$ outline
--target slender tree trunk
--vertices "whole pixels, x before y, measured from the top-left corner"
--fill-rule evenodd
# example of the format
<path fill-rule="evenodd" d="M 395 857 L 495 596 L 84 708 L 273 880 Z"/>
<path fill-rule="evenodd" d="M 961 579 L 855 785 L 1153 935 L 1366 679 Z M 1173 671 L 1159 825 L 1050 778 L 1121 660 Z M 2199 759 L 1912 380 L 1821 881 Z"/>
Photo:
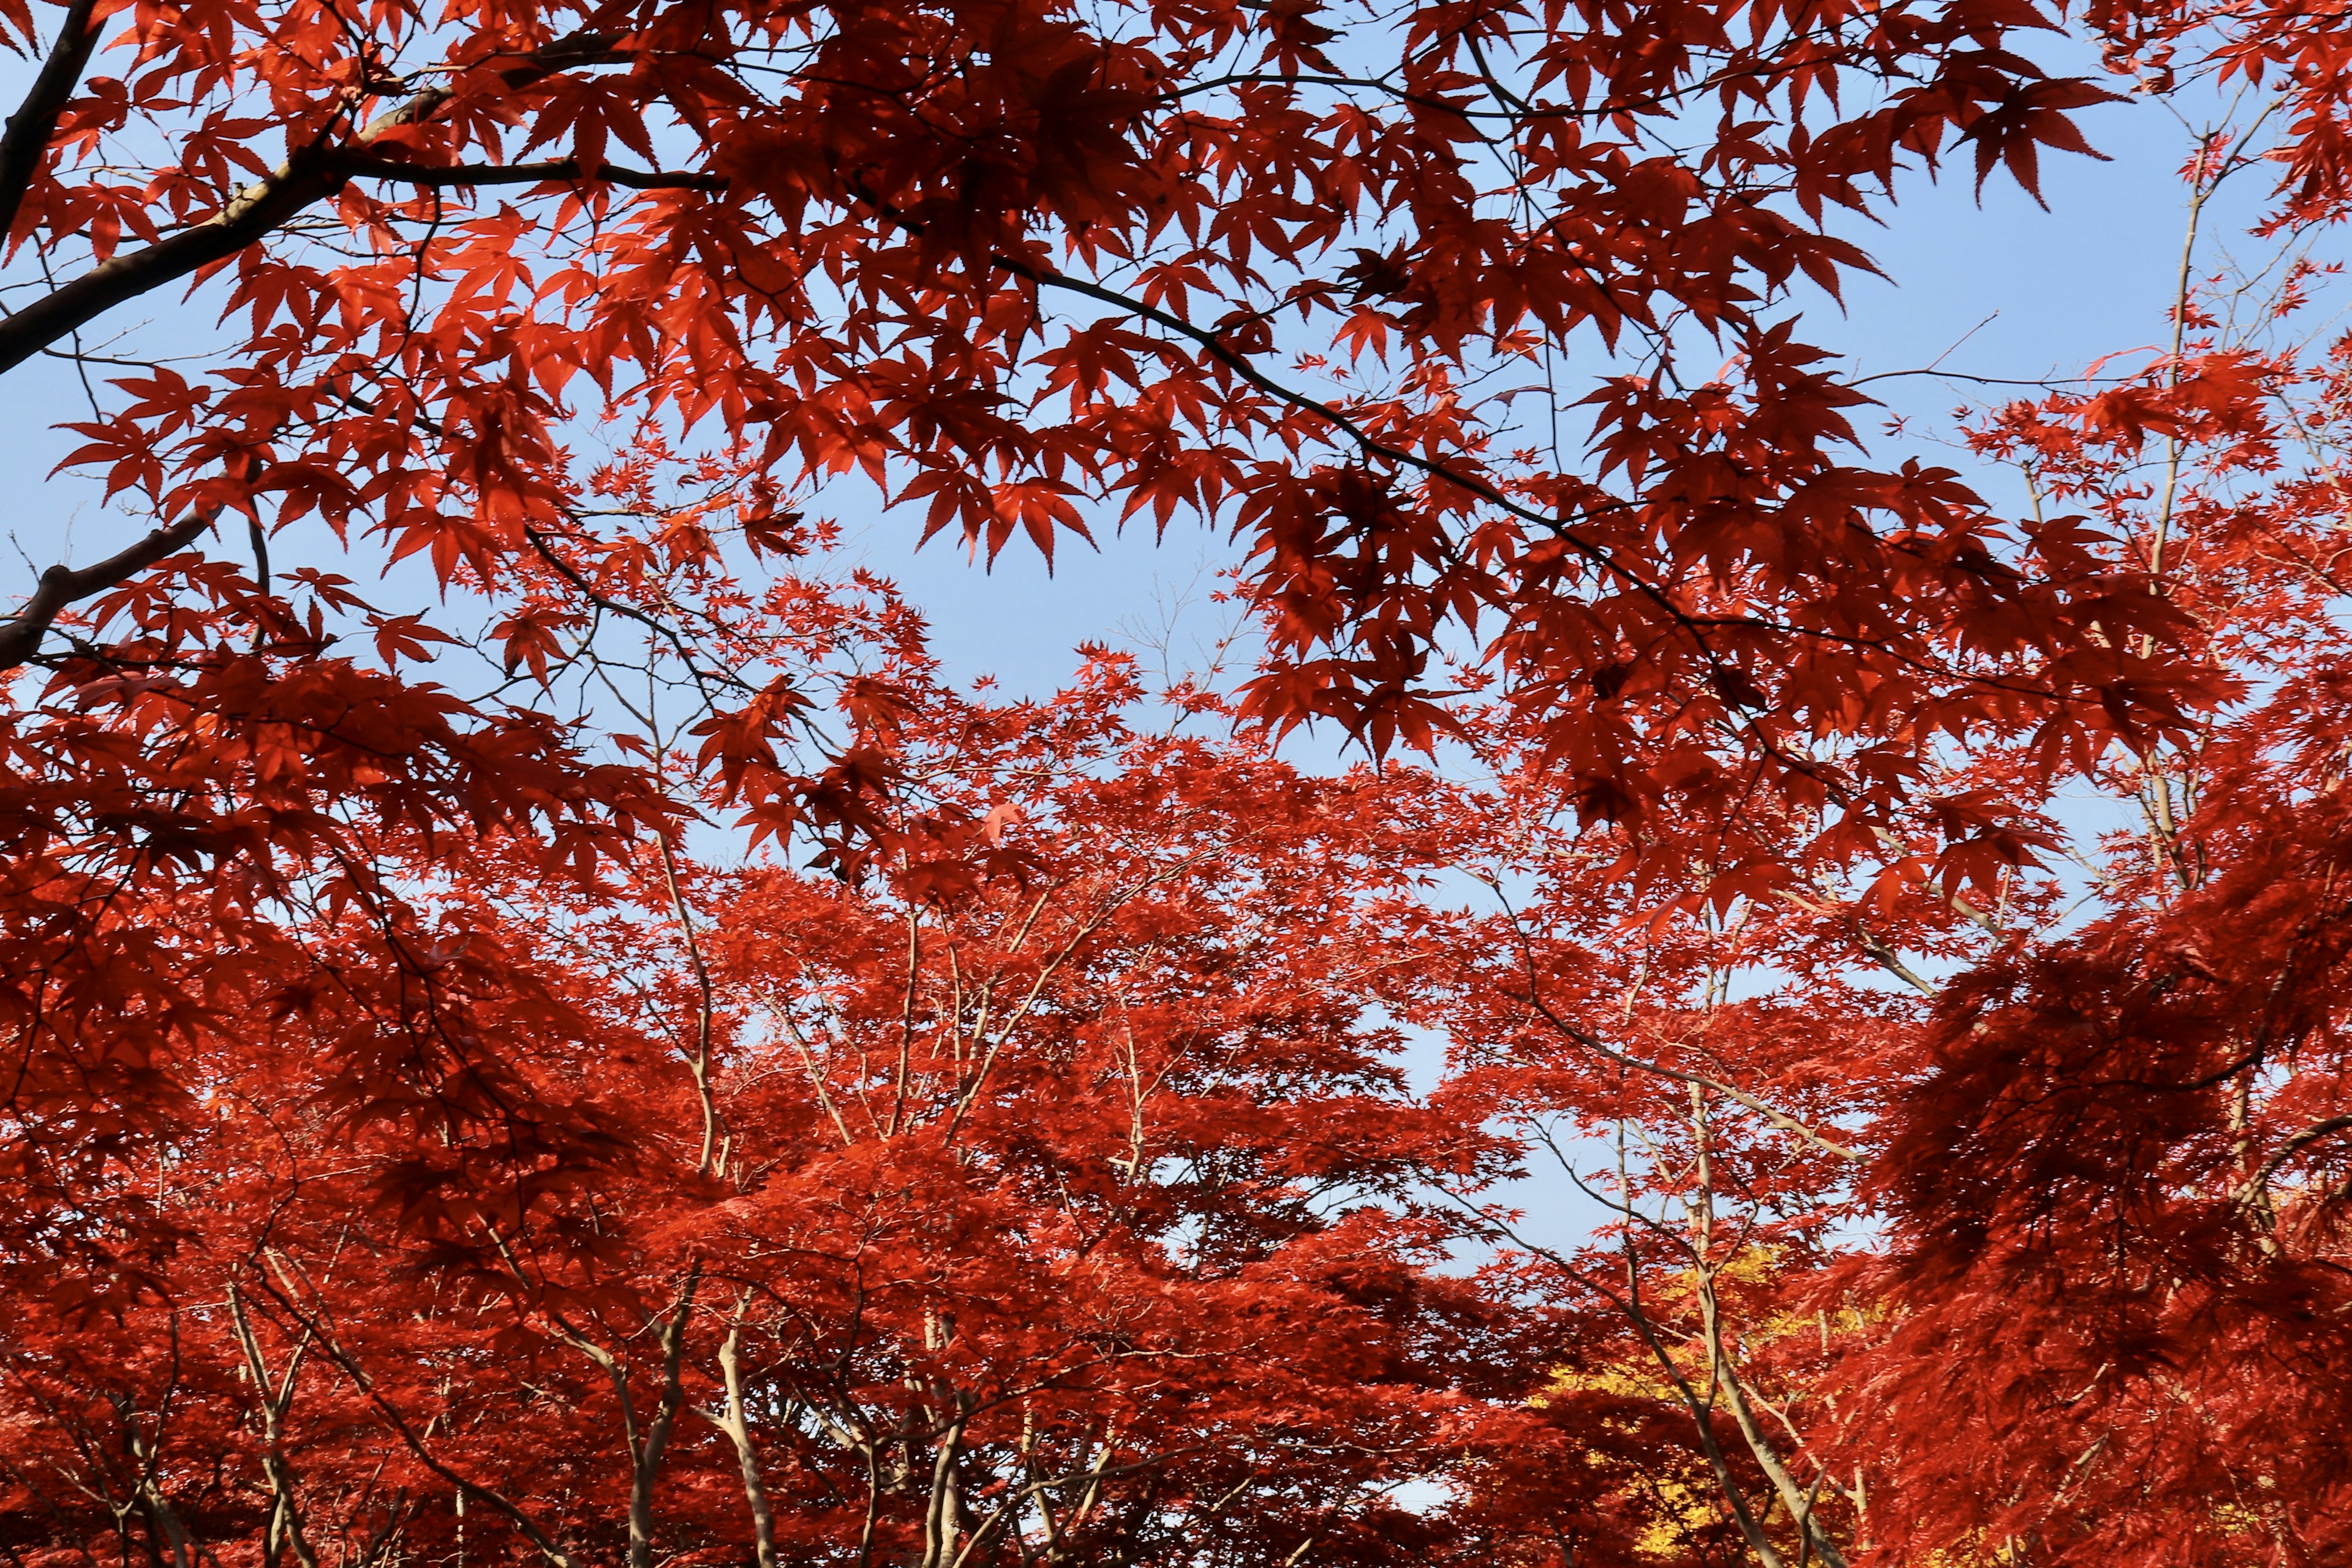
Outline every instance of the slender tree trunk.
<path fill-rule="evenodd" d="M 239 1289 L 233 1279 L 227 1285 L 227 1300 L 233 1326 L 257 1394 L 257 1405 L 263 1418 L 263 1467 L 273 1501 L 265 1533 L 263 1568 L 277 1568 L 282 1552 L 289 1546 L 302 1568 L 318 1568 L 317 1558 L 304 1533 L 292 1470 L 282 1451 L 284 1415 L 289 1407 L 302 1355 L 302 1346 L 294 1351 L 281 1383 L 273 1384 Z"/>
<path fill-rule="evenodd" d="M 1827 1568 L 1846 1568 L 1845 1561 L 1817 1520 L 1814 1506 L 1819 1490 L 1800 1488 L 1755 1415 L 1725 1342 L 1719 1304 L 1714 1289 L 1712 1171 L 1705 1095 L 1697 1085 L 1689 1086 L 1696 1151 L 1697 1184 L 1694 1219 L 1697 1297 L 1712 1379 L 1724 1390 L 1735 1419 L 1753 1458 L 1773 1485 L 1781 1503 L 1798 1527 L 1805 1555 L 1819 1556 Z"/>
<path fill-rule="evenodd" d="M 633 1468 L 629 1513 L 629 1568 L 653 1568 L 652 1537 L 654 1492 L 661 1462 L 683 1400 L 681 1371 L 685 1337 L 700 1274 L 698 1260 L 689 1268 L 676 1309 L 662 1328 L 659 1342 L 662 1352 L 662 1380 L 657 1405 L 641 1444 L 633 1443 Z"/>
<path fill-rule="evenodd" d="M 751 1294 L 746 1290 L 719 1351 L 727 1402 L 723 1417 L 714 1421 L 735 1446 L 748 1507 L 754 1524 L 756 1568 L 776 1568 L 772 1509 L 764 1489 L 742 1394 L 740 1358 L 740 1328 Z"/>
<path fill-rule="evenodd" d="M 922 1568 L 949 1568 L 953 1563 L 961 1511 L 959 1479 L 961 1438 L 970 1401 L 960 1390 L 952 1394 L 959 1415 L 940 1436 L 934 1456 L 932 1479 L 925 1517 Z"/>

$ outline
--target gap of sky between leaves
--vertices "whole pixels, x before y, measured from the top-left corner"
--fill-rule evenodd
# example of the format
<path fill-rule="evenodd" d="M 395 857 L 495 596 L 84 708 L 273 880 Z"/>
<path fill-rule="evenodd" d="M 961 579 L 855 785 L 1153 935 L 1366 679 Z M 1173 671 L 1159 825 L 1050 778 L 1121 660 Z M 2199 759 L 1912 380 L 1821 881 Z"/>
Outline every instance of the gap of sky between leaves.
<path fill-rule="evenodd" d="M 1851 284 L 1843 310 L 1814 289 L 1801 298 L 1811 340 L 1839 350 L 1863 375 L 1927 369 L 2018 380 L 2079 375 L 2100 356 L 2165 343 L 2180 258 L 2188 193 L 2179 175 L 2193 137 L 2167 104 L 2138 99 L 2087 111 L 2081 123 L 2108 162 L 2053 153 L 2042 164 L 2047 211 L 1998 172 L 1978 199 L 1965 146 L 1934 185 L 1914 179 L 1883 227 L 1850 221 L 1841 226 L 1887 275 Z M 847 558 L 896 580 L 931 618 L 935 649 L 958 677 L 994 676 L 1007 694 L 1046 698 L 1068 679 L 1076 645 L 1091 640 L 1123 647 L 1162 637 L 1179 672 L 1230 629 L 1229 608 L 1207 603 L 1217 569 L 1235 558 L 1230 543 L 1179 524 L 1157 543 L 1146 519 L 1119 533 L 1097 530 L 1097 550 L 1068 539 L 1051 564 L 1017 541 L 989 566 L 944 536 L 914 551 L 910 520 L 845 518 Z M 1856 426 L 1881 458 L 1913 454 L 1961 469 L 1998 506 L 2024 504 L 2012 476 L 1987 472 L 1952 441 L 1954 408 L 2038 394 L 2037 388 L 1992 386 L 1941 375 L 1900 375 L 1871 384 L 1885 409 L 1857 411 Z M 2205 270 L 2252 222 L 2264 194 L 2257 171 L 2208 210 L 2199 264 Z M 1580 436 L 1580 414 L 1562 413 L 1563 442 Z M 1567 365 L 1560 384 L 1572 400 L 1579 366 Z M 1158 649 L 1141 648 L 1148 672 L 1160 661 Z M 1908 422 L 1901 435 L 1885 432 L 1888 416 Z"/>
<path fill-rule="evenodd" d="M 1965 146 L 1935 185 L 1914 177 L 1882 227 L 1847 219 L 1840 227 L 1871 255 L 1887 277 L 1854 279 L 1841 308 L 1814 289 L 1799 296 L 1811 339 L 1848 355 L 1857 375 L 1929 370 L 2023 381 L 2076 376 L 2099 357 L 2166 342 L 2180 258 L 2187 193 L 2178 174 L 2193 138 L 2170 105 L 2137 99 L 2086 112 L 2080 122 L 2110 162 L 2053 154 L 2042 171 L 2047 210 L 1998 174 L 1978 198 Z M 1234 545 L 1181 524 L 1157 542 L 1146 519 L 1124 531 L 1098 526 L 1096 549 L 1066 538 L 1052 564 L 1019 540 L 989 566 L 944 536 L 918 551 L 913 516 L 872 514 L 868 488 L 854 483 L 818 499 L 812 509 L 845 526 L 840 570 L 860 565 L 897 581 L 930 620 L 934 648 L 959 683 L 991 676 L 1005 695 L 1046 699 L 1067 682 L 1081 642 L 1137 650 L 1150 678 L 1199 671 L 1234 626 L 1234 607 L 1209 602 Z M 0 550 L 0 594 L 23 595 L 43 564 L 86 562 L 120 547 L 131 522 L 104 514 L 96 480 L 39 481 L 79 439 L 51 426 L 88 415 L 74 366 L 55 361 L 8 382 L 5 461 L 26 493 L 5 524 L 16 547 Z M 1885 409 L 1861 410 L 1855 423 L 1882 459 L 1910 455 L 1960 468 L 1999 506 L 2023 504 L 2013 480 L 1985 470 L 1952 442 L 1954 408 L 2035 392 L 1929 374 L 1895 376 L 1871 384 Z M 1522 1207 L 1530 1239 L 1573 1247 L 1604 1214 L 1556 1171 L 1538 1171 L 1488 1197 Z M 2263 195 L 2256 174 L 2210 214 L 2200 269 L 2248 227 Z M 209 337 L 211 304 L 203 297 L 150 307 L 162 339 Z M 1442 1043 L 1416 1037 L 1404 1055 L 1416 1086 L 1426 1087 L 1442 1068 Z M 1295 737 L 1287 750 L 1307 767 L 1343 762 L 1337 735 Z M 415 562 L 370 596 L 383 603 L 432 596 Z M 137 319 L 107 320 L 85 339 L 93 351 L 124 330 L 151 342 Z M 1560 386 L 1571 402 L 1594 366 L 1564 364 Z M 1562 412 L 1564 444 L 1582 434 L 1578 412 Z M 324 569 L 349 568 L 301 549 Z M 1899 435 L 1885 429 L 1895 416 L 1908 423 Z"/>
<path fill-rule="evenodd" d="M 2081 123 L 2110 162 L 2053 153 L 2042 169 L 2047 211 L 1999 173 L 1978 198 L 1965 145 L 1933 186 L 1914 174 L 1883 227 L 1846 217 L 1838 224 L 1887 275 L 1853 279 L 1841 307 L 1807 284 L 1795 301 L 1807 315 L 1805 336 L 1847 355 L 1859 374 L 1937 369 L 1999 379 L 2074 376 L 2100 356 L 2163 342 L 2178 274 L 2187 192 L 2178 175 L 2192 139 L 2179 116 L 2211 107 L 2136 99 L 2086 111 Z M 860 564 L 896 581 L 931 620 L 935 650 L 959 682 L 992 676 L 1005 695 L 1047 698 L 1068 680 L 1081 642 L 1136 648 L 1150 676 L 1199 670 L 1234 626 L 1234 607 L 1210 603 L 1219 570 L 1235 559 L 1232 542 L 1180 522 L 1158 541 L 1145 518 L 1120 532 L 1098 520 L 1095 547 L 1065 538 L 1052 563 L 1017 540 L 990 566 L 945 535 L 919 549 L 912 514 L 875 515 L 870 489 L 854 482 L 818 498 L 813 510 L 844 525 L 841 571 Z M 106 515 L 95 478 L 39 481 L 81 438 L 53 426 L 90 415 L 75 365 L 54 359 L 9 380 L 0 458 L 29 493 L 11 513 L 0 550 L 0 595 L 26 595 L 41 566 L 97 559 L 150 524 Z M 1986 473 L 1950 440 L 1956 406 L 2034 392 L 1929 375 L 1900 375 L 1871 384 L 1885 410 L 1859 409 L 1856 424 L 1881 459 L 1909 455 L 1962 468 L 1998 505 L 2023 505 L 2011 477 Z M 152 353 L 213 338 L 211 289 L 185 301 L 159 300 L 94 324 L 83 345 L 100 353 L 120 335 Z M 2263 195 L 2256 173 L 2209 212 L 2200 267 L 2244 233 Z M 432 597 L 430 583 L 412 563 L 383 585 L 379 604 Z M 1578 381 L 1617 369 L 1569 362 L 1560 366 L 1564 400 L 1582 395 Z M 1338 755 L 1337 737 L 1301 739 L 1301 763 Z M 1580 410 L 1560 414 L 1563 446 L 1581 435 Z M 311 564 L 348 572 L 352 565 L 320 554 Z M 290 540 L 286 565 L 314 553 Z M 1887 416 L 1908 421 L 1902 434 L 1885 432 Z"/>

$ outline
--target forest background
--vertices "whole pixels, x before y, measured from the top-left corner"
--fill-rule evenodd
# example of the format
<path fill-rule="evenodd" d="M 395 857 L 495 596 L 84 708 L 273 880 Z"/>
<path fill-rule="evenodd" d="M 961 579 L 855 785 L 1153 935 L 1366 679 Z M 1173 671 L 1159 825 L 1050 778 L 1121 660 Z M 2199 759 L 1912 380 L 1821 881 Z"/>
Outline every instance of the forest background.
<path fill-rule="evenodd" d="M 0 1180 L 0 1545 L 16 1563 L 2323 1563 L 2352 1550 L 2347 1224 L 2344 443 L 2352 382 L 2336 281 L 2352 100 L 2344 16 L 2305 6 L 1251 5 L 167 5 L 0 6 L 25 64 L 0 162 L 11 228 L 0 345 L 21 487 L 0 935 L 12 1055 Z"/>

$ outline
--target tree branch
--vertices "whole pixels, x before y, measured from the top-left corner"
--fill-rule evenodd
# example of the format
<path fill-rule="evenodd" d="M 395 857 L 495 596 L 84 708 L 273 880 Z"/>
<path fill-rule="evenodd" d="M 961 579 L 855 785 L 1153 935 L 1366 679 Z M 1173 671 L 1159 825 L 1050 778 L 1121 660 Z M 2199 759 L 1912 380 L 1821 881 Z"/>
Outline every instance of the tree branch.
<path fill-rule="evenodd" d="M 357 156 L 329 159 L 329 166 L 345 178 L 379 178 L 434 188 L 603 182 L 642 190 L 671 189 L 723 190 L 728 183 L 723 175 L 683 171 L 640 171 L 610 164 L 600 165 L 593 174 L 584 172 L 578 159 L 571 158 L 515 164 L 421 165 L 391 159 Z"/>
<path fill-rule="evenodd" d="M 318 1568 L 317 1557 L 305 1534 L 294 1477 L 283 1453 L 283 1417 L 289 1407 L 302 1352 L 298 1347 L 278 1386 L 275 1388 L 258 1340 L 245 1308 L 243 1297 L 233 1277 L 227 1283 L 226 1300 L 235 1333 L 257 1391 L 256 1405 L 263 1418 L 263 1467 L 272 1497 L 272 1510 L 265 1531 L 264 1568 L 277 1568 L 281 1542 L 290 1544 L 302 1568 Z"/>
<path fill-rule="evenodd" d="M 426 1448 L 421 1436 L 320 1321 L 304 1313 L 289 1293 L 263 1276 L 265 1287 L 289 1316 L 316 1336 L 316 1342 L 358 1391 L 367 1397 L 380 1417 L 420 1464 L 461 1494 L 487 1504 L 509 1521 L 552 1568 L 572 1568 L 572 1559 L 522 1509 L 497 1489 L 470 1479 L 453 1469 Z"/>
<path fill-rule="evenodd" d="M 1864 1157 L 1853 1149 L 1828 1138 L 1755 1096 L 1713 1078 L 1639 1058 L 1611 1046 L 1598 1036 L 1571 1023 L 1542 998 L 1533 946 L 1515 914 L 1510 915 L 1511 927 L 1520 942 L 1528 981 L 1528 994 L 1511 999 L 1525 1002 L 1563 1037 L 1623 1067 L 1688 1086 L 1716 1092 L 1826 1152 L 1847 1161 L 1861 1161 Z"/>
<path fill-rule="evenodd" d="M 93 23 L 97 0 L 75 0 L 60 23 L 59 36 L 34 83 L 0 135 L 0 237 L 8 234 L 46 153 L 62 110 L 80 79 L 99 36 Z"/>
<path fill-rule="evenodd" d="M 451 88 L 437 86 L 423 89 L 368 124 L 345 148 L 329 149 L 315 144 L 299 150 L 267 177 L 243 189 L 213 216 L 139 250 L 118 253 L 0 323 L 0 373 L 12 368 L 115 306 L 227 258 L 256 243 L 304 208 L 339 190 L 348 179 L 338 160 L 396 130 L 428 120 L 456 95 Z M 509 88 L 522 88 L 567 68 L 620 59 L 608 35 L 575 34 L 533 51 L 499 74 Z"/>
<path fill-rule="evenodd" d="M 55 564 L 43 573 L 35 592 L 16 616 L 0 622 L 0 674 L 21 667 L 34 657 L 46 632 L 68 605 L 121 584 L 158 562 L 183 550 L 214 524 L 217 509 L 207 509 L 166 528 L 160 528 L 115 555 L 79 570 Z"/>
<path fill-rule="evenodd" d="M 2242 1205 L 2250 1202 L 2261 1192 L 2284 1166 L 2306 1146 L 2332 1133 L 2352 1129 L 2352 1115 L 2338 1115 L 2313 1123 L 2287 1139 L 2233 1194 L 2233 1201 Z"/>

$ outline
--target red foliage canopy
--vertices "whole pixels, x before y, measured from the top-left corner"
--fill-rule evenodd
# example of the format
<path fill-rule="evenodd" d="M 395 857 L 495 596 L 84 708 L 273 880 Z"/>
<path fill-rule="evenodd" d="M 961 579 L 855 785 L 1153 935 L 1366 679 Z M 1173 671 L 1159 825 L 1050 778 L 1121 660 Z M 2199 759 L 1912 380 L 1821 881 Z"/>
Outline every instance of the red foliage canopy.
<path fill-rule="evenodd" d="M 2326 1563 L 2349 1552 L 2347 1202 L 2344 503 L 2352 346 L 2295 336 L 2328 272 L 2305 251 L 2352 201 L 2352 44 L 2308 5 L 1648 3 L 709 5 L 0 4 L 31 81 L 0 140 L 9 289 L 0 373 L 79 374 L 90 400 L 67 462 L 136 524 L 98 561 L 51 564 L 0 635 L 0 1011 L 8 1041 L 0 1194 L 0 1546 L 23 1564 L 463 1561 L 920 1563 Z M 2185 171 L 2192 206 L 2271 166 L 2278 269 L 2181 281 L 2169 349 L 2094 387 L 1982 412 L 1971 463 L 2022 472 L 2027 501 L 1989 506 L 1957 468 L 1863 448 L 1864 395 L 1806 334 L 1799 307 L 1871 263 L 1834 230 L 1941 167 L 2037 191 L 2041 153 L 2089 151 L 2071 116 L 2116 95 L 2032 60 L 2092 39 L 2116 88 L 2245 93 Z M 835 515 L 864 509 L 989 555 L 1126 524 L 1230 531 L 1264 654 L 1235 689 L 1176 681 L 1162 722 L 1130 661 L 1099 649 L 1050 704 L 954 690 L 891 586 L 836 565 Z M 1274 745 L 1307 721 L 1336 725 L 1371 759 L 1340 777 L 1303 773 Z"/>

